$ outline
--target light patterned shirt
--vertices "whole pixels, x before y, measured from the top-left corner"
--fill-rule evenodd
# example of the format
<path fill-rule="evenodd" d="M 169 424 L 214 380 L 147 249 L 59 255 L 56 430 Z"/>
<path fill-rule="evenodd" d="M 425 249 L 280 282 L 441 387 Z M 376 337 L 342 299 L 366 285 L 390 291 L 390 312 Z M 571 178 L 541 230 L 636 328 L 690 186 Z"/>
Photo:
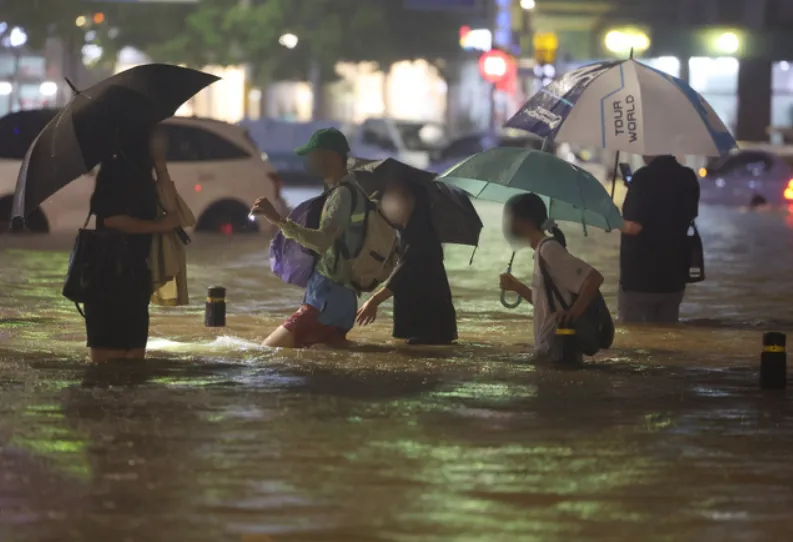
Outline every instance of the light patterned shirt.
<path fill-rule="evenodd" d="M 533 323 L 534 331 L 534 354 L 540 356 L 545 356 L 551 353 L 555 337 L 556 327 L 556 320 L 550 306 L 538 258 L 543 258 L 548 273 L 562 295 L 568 307 L 572 304 L 574 295 L 578 295 L 583 285 L 593 268 L 589 265 L 571 254 L 558 241 L 548 238 L 540 242 L 534 254 L 534 268 L 531 286 L 534 309 Z M 557 312 L 563 309 L 555 298 L 554 303 Z"/>

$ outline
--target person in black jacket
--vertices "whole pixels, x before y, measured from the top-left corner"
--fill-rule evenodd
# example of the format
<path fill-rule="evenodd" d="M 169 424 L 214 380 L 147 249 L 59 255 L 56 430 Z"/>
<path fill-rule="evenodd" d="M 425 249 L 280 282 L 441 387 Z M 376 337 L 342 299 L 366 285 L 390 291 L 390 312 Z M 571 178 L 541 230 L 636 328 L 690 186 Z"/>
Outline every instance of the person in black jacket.
<path fill-rule="evenodd" d="M 384 286 L 362 305 L 357 314 L 358 325 L 367 325 L 375 321 L 379 304 L 394 296 L 393 337 L 407 340 L 408 344 L 429 344 L 436 345 L 449 344 L 457 339 L 456 313 L 453 305 L 451 292 L 443 261 L 444 257 L 441 243 L 434 229 L 429 198 L 425 190 L 420 186 L 396 181 L 390 183 L 383 196 L 382 205 L 386 217 L 400 229 L 402 252 L 398 265 Z"/>
<path fill-rule="evenodd" d="M 623 206 L 624 226 L 621 239 L 620 262 L 620 288 L 618 296 L 618 312 L 621 323 L 655 323 L 670 324 L 678 322 L 680 307 L 684 297 L 689 269 L 689 252 L 687 242 L 687 233 L 692 222 L 698 215 L 700 191 L 699 183 L 693 170 L 680 164 L 673 156 L 645 157 L 646 166 L 636 171 L 630 183 Z"/>
<path fill-rule="evenodd" d="M 153 234 L 172 230 L 178 226 L 178 216 L 170 213 L 159 219 L 157 192 L 153 172 L 156 166 L 162 168 L 164 163 L 160 134 L 139 133 L 120 135 L 116 152 L 102 161 L 90 205 L 91 212 L 96 218 L 96 230 L 111 230 L 114 234 L 106 245 L 106 254 L 111 254 L 101 267 L 94 292 L 84 306 L 87 340 L 93 362 L 123 359 L 141 359 L 145 357 L 149 326 L 148 306 L 152 293 L 152 283 L 148 260 Z"/>

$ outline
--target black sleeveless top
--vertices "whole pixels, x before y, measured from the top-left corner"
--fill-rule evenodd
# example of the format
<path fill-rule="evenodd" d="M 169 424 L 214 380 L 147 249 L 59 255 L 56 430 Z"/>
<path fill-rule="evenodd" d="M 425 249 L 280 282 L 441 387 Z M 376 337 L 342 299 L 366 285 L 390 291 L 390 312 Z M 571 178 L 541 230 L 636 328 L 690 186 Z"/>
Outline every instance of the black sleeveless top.
<path fill-rule="evenodd" d="M 91 211 L 96 217 L 97 229 L 106 229 L 104 220 L 114 216 L 126 215 L 143 220 L 155 220 L 158 215 L 158 200 L 155 182 L 150 168 L 131 163 L 122 155 L 117 155 L 103 163 L 97 177 L 95 190 L 91 200 Z M 130 261 L 132 265 L 145 265 L 151 248 L 152 234 L 122 234 L 128 243 Z"/>

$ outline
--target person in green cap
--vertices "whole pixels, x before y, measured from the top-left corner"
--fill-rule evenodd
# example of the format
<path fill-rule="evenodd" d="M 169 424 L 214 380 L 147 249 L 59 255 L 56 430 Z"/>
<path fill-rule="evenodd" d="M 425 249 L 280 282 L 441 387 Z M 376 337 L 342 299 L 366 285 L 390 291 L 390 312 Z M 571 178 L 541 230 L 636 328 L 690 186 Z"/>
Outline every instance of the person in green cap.
<path fill-rule="evenodd" d="M 323 179 L 326 187 L 325 200 L 317 229 L 305 227 L 282 216 L 267 198 L 258 198 L 251 211 L 262 216 L 280 229 L 284 236 L 319 254 L 315 270 L 308 283 L 302 306 L 264 341 L 262 345 L 270 347 L 301 348 L 319 344 L 338 345 L 346 343 L 346 334 L 354 327 L 357 308 L 358 293 L 351 283 L 351 274 L 348 261 L 339 254 L 339 243 L 348 242 L 347 235 L 352 214 L 365 212 L 366 195 L 347 168 L 347 160 L 350 149 L 346 137 L 338 129 L 330 128 L 316 131 L 307 144 L 295 150 L 298 155 L 306 157 L 309 171 Z M 353 190 L 358 190 L 362 197 L 353 197 Z"/>

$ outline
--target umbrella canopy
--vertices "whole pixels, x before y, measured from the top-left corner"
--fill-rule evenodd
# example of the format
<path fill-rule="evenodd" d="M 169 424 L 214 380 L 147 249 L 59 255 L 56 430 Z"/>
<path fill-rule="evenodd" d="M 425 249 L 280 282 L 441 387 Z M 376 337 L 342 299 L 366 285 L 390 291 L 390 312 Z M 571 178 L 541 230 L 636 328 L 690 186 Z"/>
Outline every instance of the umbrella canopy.
<path fill-rule="evenodd" d="M 643 155 L 685 155 L 718 156 L 737 146 L 733 136 L 706 100 L 682 80 L 630 59 L 626 61 L 614 61 L 595 63 L 570 72 L 547 86 L 534 95 L 506 125 L 560 141 Z"/>
<path fill-rule="evenodd" d="M 549 153 L 527 149 L 502 147 L 492 149 L 476 154 L 439 176 L 438 180 L 460 187 L 477 198 L 504 203 L 517 193 L 532 192 L 544 198 L 549 211 L 549 217 L 555 220 L 579 223 L 596 227 L 609 231 L 623 226 L 623 221 L 617 208 L 601 183 L 588 172 Z"/>
<path fill-rule="evenodd" d="M 456 187 L 437 182 L 435 174 L 424 170 L 418 169 L 391 158 L 383 160 L 369 160 L 357 158 L 350 158 L 348 167 L 364 190 L 371 196 L 382 192 L 389 180 L 397 180 L 417 185 L 425 191 L 430 201 L 433 225 L 440 240 L 443 243 L 477 246 L 483 225 L 467 193 Z"/>
<path fill-rule="evenodd" d="M 14 216 L 23 217 L 64 186 L 92 169 L 115 150 L 118 140 L 118 132 L 127 133 L 146 130 L 172 115 L 185 101 L 219 78 L 196 70 L 165 64 L 149 64 L 136 67 L 113 76 L 83 91 L 77 91 L 72 101 L 51 120 L 41 132 L 28 150 L 19 173 L 14 202 Z"/>

